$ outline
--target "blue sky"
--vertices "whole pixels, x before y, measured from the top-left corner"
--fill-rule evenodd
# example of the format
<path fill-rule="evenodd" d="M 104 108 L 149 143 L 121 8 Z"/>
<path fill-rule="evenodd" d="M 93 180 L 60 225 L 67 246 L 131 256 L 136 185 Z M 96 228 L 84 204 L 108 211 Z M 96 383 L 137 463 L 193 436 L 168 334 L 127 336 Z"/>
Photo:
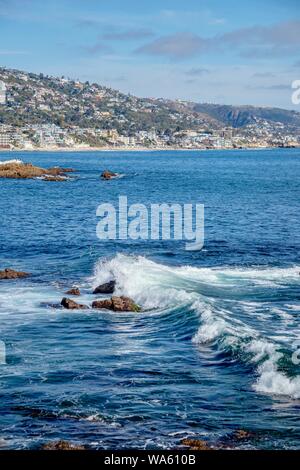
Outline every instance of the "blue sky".
<path fill-rule="evenodd" d="M 0 0 L 0 64 L 7 67 L 93 81 L 140 96 L 151 96 L 230 104 L 270 105 L 298 109 L 291 102 L 291 82 L 300 78 L 300 5 L 298 0 L 264 0 L 260 1 L 206 0 L 153 0 L 149 1 L 125 0 L 42 0 Z"/>

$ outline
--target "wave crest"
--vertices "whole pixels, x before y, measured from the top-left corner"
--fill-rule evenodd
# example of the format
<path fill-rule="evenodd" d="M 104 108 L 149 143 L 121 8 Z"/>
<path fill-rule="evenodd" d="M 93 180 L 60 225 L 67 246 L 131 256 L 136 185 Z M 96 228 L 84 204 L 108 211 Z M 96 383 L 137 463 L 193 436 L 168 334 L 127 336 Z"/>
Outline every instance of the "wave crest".
<path fill-rule="evenodd" d="M 177 314 L 184 315 L 190 311 L 194 311 L 199 319 L 199 327 L 192 340 L 195 345 L 210 344 L 223 353 L 234 354 L 240 361 L 254 366 L 253 388 L 258 392 L 279 395 L 286 395 L 296 399 L 300 397 L 300 376 L 291 378 L 281 372 L 278 363 L 283 356 L 281 343 L 276 340 L 279 331 L 288 350 L 297 331 L 287 331 L 287 325 L 282 316 L 276 316 L 276 325 L 272 320 L 272 309 L 276 312 L 273 302 L 280 302 L 280 289 L 286 290 L 290 284 L 299 283 L 299 268 L 243 268 L 199 268 L 187 266 L 173 267 L 159 264 L 140 256 L 135 257 L 119 254 L 111 260 L 99 261 L 95 268 L 95 274 L 92 281 L 94 287 L 112 279 L 116 279 L 116 295 L 129 295 L 146 309 L 163 313 L 176 306 L 181 306 Z M 295 313 L 286 304 L 285 315 L 291 316 Z"/>

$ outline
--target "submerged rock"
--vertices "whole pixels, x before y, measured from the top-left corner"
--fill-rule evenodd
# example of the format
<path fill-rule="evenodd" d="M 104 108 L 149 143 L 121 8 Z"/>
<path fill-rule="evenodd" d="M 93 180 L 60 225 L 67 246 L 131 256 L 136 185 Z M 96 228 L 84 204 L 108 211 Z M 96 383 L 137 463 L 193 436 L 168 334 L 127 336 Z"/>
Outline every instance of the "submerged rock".
<path fill-rule="evenodd" d="M 67 173 L 74 172 L 75 170 L 71 168 L 64 168 L 56 167 L 52 167 L 47 170 L 47 172 L 49 175 L 56 176 L 61 175 L 63 173 Z"/>
<path fill-rule="evenodd" d="M 247 430 L 239 429 L 217 441 L 212 443 L 208 443 L 202 440 L 185 438 L 180 443 L 187 446 L 192 450 L 235 450 L 239 449 L 239 444 L 244 444 L 252 439 L 256 437 L 255 433 Z"/>
<path fill-rule="evenodd" d="M 137 305 L 133 300 L 129 298 L 124 296 L 118 297 L 113 296 L 111 299 L 99 300 L 93 302 L 92 304 L 92 308 L 95 309 L 106 309 L 114 311 L 127 312 L 140 312 L 141 310 L 140 306 Z"/>
<path fill-rule="evenodd" d="M 98 286 L 93 292 L 93 294 L 113 294 L 115 289 L 116 283 L 115 279 L 104 284 Z"/>
<path fill-rule="evenodd" d="M 189 447 L 191 451 L 192 450 L 201 451 L 206 451 L 213 450 L 213 448 L 209 446 L 208 445 L 206 441 L 195 439 L 190 439 L 186 438 L 181 441 L 182 444 Z"/>
<path fill-rule="evenodd" d="M 67 172 L 74 171 L 71 169 L 63 169 L 58 167 L 46 169 L 35 166 L 30 163 L 23 163 L 22 161 L 14 160 L 13 161 L 3 162 L 0 165 L 0 178 L 24 179 L 41 178 L 46 181 L 64 181 L 67 179 L 65 173 Z"/>
<path fill-rule="evenodd" d="M 72 300 L 67 298 L 63 298 L 61 302 L 61 304 L 65 309 L 69 309 L 73 310 L 78 309 L 86 309 L 90 308 L 88 306 L 83 304 L 79 304 Z"/>
<path fill-rule="evenodd" d="M 50 181 L 57 182 L 66 181 L 68 178 L 65 176 L 60 175 L 56 176 L 46 175 L 38 178 L 44 181 Z"/>
<path fill-rule="evenodd" d="M 116 173 L 114 173 L 108 170 L 106 170 L 101 174 L 101 178 L 107 180 L 109 180 L 118 176 L 118 174 Z"/>
<path fill-rule="evenodd" d="M 241 429 L 239 429 L 233 433 L 233 439 L 238 440 L 244 440 L 252 438 L 254 435 L 254 433 L 252 432 Z"/>
<path fill-rule="evenodd" d="M 2 271 L 0 271 L 0 280 L 6 280 L 22 278 L 28 277 L 29 275 L 28 273 L 24 272 L 15 271 L 15 270 L 7 268 Z"/>
<path fill-rule="evenodd" d="M 66 292 L 67 295 L 80 296 L 81 294 L 80 290 L 78 289 L 80 288 L 72 288 Z"/>
<path fill-rule="evenodd" d="M 73 444 L 69 442 L 61 440 L 60 441 L 52 442 L 47 443 L 43 445 L 41 449 L 44 450 L 67 451 L 73 451 L 86 450 L 85 446 L 77 444 Z"/>

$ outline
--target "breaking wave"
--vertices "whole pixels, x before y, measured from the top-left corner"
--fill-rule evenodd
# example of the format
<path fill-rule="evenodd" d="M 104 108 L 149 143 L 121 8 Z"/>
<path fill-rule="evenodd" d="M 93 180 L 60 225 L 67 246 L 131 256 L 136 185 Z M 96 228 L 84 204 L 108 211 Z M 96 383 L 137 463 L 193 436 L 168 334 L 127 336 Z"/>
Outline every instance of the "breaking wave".
<path fill-rule="evenodd" d="M 142 257 L 133 257 L 119 254 L 112 259 L 99 261 L 96 265 L 94 275 L 91 280 L 93 287 L 116 278 L 116 295 L 126 295 L 131 297 L 143 307 L 144 311 L 143 315 L 164 315 L 176 306 L 176 314 L 183 316 L 192 311 L 197 317 L 199 325 L 192 338 L 192 342 L 201 352 L 201 348 L 208 347 L 216 354 L 228 355 L 245 366 L 245 371 L 250 370 L 253 389 L 257 392 L 274 395 L 288 396 L 294 399 L 300 398 L 300 380 L 299 371 L 292 360 L 293 346 L 300 336 L 297 298 L 299 301 L 299 267 L 283 268 L 197 268 L 188 266 L 174 267 L 159 264 Z"/>

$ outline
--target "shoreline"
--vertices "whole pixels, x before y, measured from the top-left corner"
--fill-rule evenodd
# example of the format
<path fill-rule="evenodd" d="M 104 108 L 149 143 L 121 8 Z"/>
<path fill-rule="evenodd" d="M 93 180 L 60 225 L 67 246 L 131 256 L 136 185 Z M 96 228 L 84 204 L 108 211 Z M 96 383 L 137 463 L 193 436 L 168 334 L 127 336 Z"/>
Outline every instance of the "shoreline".
<path fill-rule="evenodd" d="M 168 148 L 164 147 L 157 147 L 153 148 L 143 147 L 131 147 L 127 148 L 121 147 L 74 147 L 70 148 L 50 147 L 28 149 L 10 149 L 0 148 L 0 153 L 21 153 L 25 152 L 30 153 L 37 152 L 35 153 L 46 152 L 61 152 L 65 153 L 86 152 L 145 152 L 168 151 L 193 151 L 193 152 L 197 151 L 201 152 L 208 151 L 221 151 L 244 150 L 248 151 L 251 150 L 261 150 L 284 149 L 284 150 L 293 148 L 294 149 L 299 149 L 300 145 L 296 147 L 285 147 L 265 146 L 250 147 L 236 148 L 231 147 L 213 148 L 184 148 L 172 147 Z"/>

